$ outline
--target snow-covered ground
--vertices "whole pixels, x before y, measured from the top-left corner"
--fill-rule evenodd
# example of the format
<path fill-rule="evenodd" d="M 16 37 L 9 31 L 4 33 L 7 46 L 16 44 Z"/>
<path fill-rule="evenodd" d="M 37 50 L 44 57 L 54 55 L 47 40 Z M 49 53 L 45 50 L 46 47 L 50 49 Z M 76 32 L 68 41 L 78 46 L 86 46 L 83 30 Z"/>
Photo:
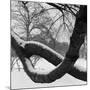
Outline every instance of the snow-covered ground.
<path fill-rule="evenodd" d="M 11 87 L 12 89 L 23 88 L 29 88 L 44 87 L 58 86 L 62 86 L 75 85 L 79 85 L 86 84 L 86 82 L 79 80 L 75 78 L 68 74 L 64 75 L 61 79 L 59 79 L 54 82 L 49 84 L 45 84 L 35 83 L 27 76 L 23 69 L 22 69 L 19 71 L 18 72 L 17 65 L 14 65 L 14 67 L 11 73 Z M 43 59 L 41 60 L 39 60 L 36 65 L 35 68 L 39 70 L 44 70 L 48 71 L 55 68 L 56 67 L 45 60 Z M 80 59 L 76 62 L 75 67 L 80 66 L 78 68 L 85 70 L 86 66 L 85 64 L 86 62 L 85 63 L 84 59 L 82 63 L 82 59 Z M 84 66 L 82 69 L 82 64 Z M 21 66 L 22 68 L 22 65 Z"/>
<path fill-rule="evenodd" d="M 49 84 L 45 84 L 35 83 L 29 78 L 23 70 L 20 70 L 20 72 L 16 69 L 10 74 L 12 75 L 11 80 L 11 87 L 12 89 L 25 88 L 32 88 L 41 87 L 45 87 L 58 86 L 62 86 L 75 85 L 81 85 L 86 84 L 86 82 L 79 80 L 75 78 L 68 74 L 64 75 L 61 79 L 59 79 L 54 82 Z"/>

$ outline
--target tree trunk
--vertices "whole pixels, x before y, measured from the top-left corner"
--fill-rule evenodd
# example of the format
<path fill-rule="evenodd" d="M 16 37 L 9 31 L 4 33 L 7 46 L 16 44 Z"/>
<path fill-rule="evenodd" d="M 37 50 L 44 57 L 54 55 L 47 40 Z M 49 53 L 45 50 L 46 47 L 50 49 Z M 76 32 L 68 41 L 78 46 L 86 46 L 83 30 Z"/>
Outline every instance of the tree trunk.
<path fill-rule="evenodd" d="M 68 73 L 74 76 L 79 79 L 81 79 L 85 81 L 87 81 L 87 73 L 81 73 L 76 70 L 75 69 L 73 66 L 76 60 L 78 59 L 79 55 L 79 50 L 84 41 L 84 38 L 87 31 L 87 7 L 85 6 L 80 6 L 80 9 L 77 15 L 76 20 L 75 27 L 72 35 L 70 39 L 70 43 L 69 50 L 67 52 L 64 60 L 56 69 L 45 75 L 43 74 L 39 74 L 31 72 L 30 71 L 25 63 L 25 57 L 28 58 L 33 55 L 38 55 L 44 58 L 50 62 L 55 65 L 58 65 L 61 61 L 60 57 L 51 51 L 43 48 L 43 47 L 38 46 L 40 45 L 29 44 L 25 45 L 25 48 L 21 48 L 17 43 L 13 37 L 11 37 L 11 42 L 13 43 L 11 43 L 20 59 L 23 64 L 24 68 L 24 69 L 27 74 L 34 82 L 43 83 L 50 83 L 60 78 L 67 73 Z M 81 76 L 83 75 L 86 77 Z"/>

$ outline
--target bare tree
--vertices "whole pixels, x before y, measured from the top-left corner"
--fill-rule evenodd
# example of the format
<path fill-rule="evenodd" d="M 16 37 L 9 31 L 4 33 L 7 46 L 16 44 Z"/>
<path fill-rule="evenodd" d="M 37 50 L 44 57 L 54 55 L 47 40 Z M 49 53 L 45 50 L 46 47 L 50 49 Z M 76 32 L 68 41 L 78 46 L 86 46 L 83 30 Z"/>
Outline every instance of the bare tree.
<path fill-rule="evenodd" d="M 39 3 L 33 3 L 32 5 L 34 10 L 31 10 L 34 12 L 31 12 L 29 2 L 19 1 L 11 1 L 16 5 L 12 6 L 11 11 L 11 19 L 12 17 L 11 21 L 12 23 L 14 22 L 15 24 L 11 26 L 11 30 L 13 30 L 15 33 L 16 34 L 21 38 L 25 40 L 29 41 L 30 40 L 32 36 L 31 35 L 32 30 L 36 28 L 40 29 L 43 33 L 46 32 L 45 33 L 49 32 L 48 27 L 47 29 L 46 25 L 49 25 L 51 21 L 50 17 L 47 16 L 47 11 L 51 9 L 55 9 L 54 8 L 46 9 Z M 17 28 L 23 31 L 20 32 L 20 34 L 24 34 L 24 38 L 23 36 L 21 37 L 19 36 L 21 35 L 18 35 L 17 31 L 14 31 L 16 28 L 17 30 Z M 45 30 L 44 32 L 43 30 L 44 28 Z M 43 39 L 45 39 L 44 36 Z M 13 5 L 12 3 L 11 5 Z"/>
<path fill-rule="evenodd" d="M 12 22 L 14 20 L 18 23 L 15 23 L 14 28 L 25 29 L 23 30 L 27 32 L 23 32 L 26 33 L 27 40 L 31 39 L 30 38 L 30 32 L 35 28 L 40 28 L 40 29 L 45 27 L 45 24 L 49 24 L 51 21 L 50 17 L 47 17 L 45 14 L 48 10 L 53 9 L 55 8 L 45 9 L 43 9 L 45 8 L 38 3 L 36 3 L 30 4 L 33 6 L 31 7 L 30 6 L 29 4 L 31 3 L 22 1 L 17 1 L 17 4 L 16 1 L 14 1 L 15 5 L 16 6 L 12 6 L 11 11 Z M 33 8 L 34 10 L 31 9 L 32 11 L 31 13 L 30 9 L 30 8 L 34 7 Z"/>
<path fill-rule="evenodd" d="M 28 42 L 22 41 L 20 38 L 20 42 L 24 43 L 24 48 L 19 45 L 17 40 L 16 40 L 15 36 L 11 35 L 11 44 L 14 49 L 16 53 L 20 59 L 24 67 L 24 69 L 27 74 L 34 82 L 41 83 L 50 83 L 56 80 L 57 79 L 61 78 L 64 74 L 68 73 L 79 79 L 86 81 L 87 81 L 87 73 L 85 72 L 80 72 L 74 68 L 74 65 L 79 56 L 79 51 L 81 46 L 84 42 L 84 39 L 87 32 L 87 6 L 83 5 L 79 5 L 81 6 L 79 7 L 75 5 L 60 4 L 46 3 L 54 7 L 59 10 L 62 14 L 63 21 L 64 29 L 65 27 L 69 28 L 65 21 L 65 13 L 68 12 L 66 13 L 71 13 L 76 18 L 75 25 L 73 29 L 73 32 L 71 37 L 70 38 L 70 43 L 69 48 L 65 56 L 65 58 L 64 58 L 47 46 L 43 45 L 39 43 L 32 42 Z M 50 72 L 46 73 L 45 74 L 41 72 L 36 72 L 38 71 L 34 70 L 30 60 L 28 59 L 33 55 L 38 55 L 44 58 L 51 63 L 57 66 L 55 69 Z M 22 2 L 24 5 L 25 8 L 26 2 Z M 79 10 L 78 12 L 76 8 L 79 8 Z M 72 25 L 72 24 L 68 21 L 70 24 L 71 27 Z M 73 12 L 76 11 L 77 11 L 77 13 Z M 69 19 L 66 16 L 67 20 Z M 47 31 L 49 31 L 48 28 Z"/>

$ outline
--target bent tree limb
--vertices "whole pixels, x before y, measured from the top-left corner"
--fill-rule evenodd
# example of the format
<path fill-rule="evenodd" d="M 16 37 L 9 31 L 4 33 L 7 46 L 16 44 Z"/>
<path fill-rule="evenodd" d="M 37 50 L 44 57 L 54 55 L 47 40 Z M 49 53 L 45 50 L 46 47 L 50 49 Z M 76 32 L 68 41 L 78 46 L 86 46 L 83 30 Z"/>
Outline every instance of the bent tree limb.
<path fill-rule="evenodd" d="M 39 47 L 37 46 L 39 45 L 34 43 L 32 43 L 32 40 L 29 44 L 28 50 L 26 48 L 26 50 L 19 45 L 18 44 L 14 38 L 12 36 L 11 39 L 12 46 L 15 50 L 22 63 L 24 67 L 24 69 L 28 76 L 35 82 L 41 82 L 42 79 L 42 82 L 45 82 L 43 83 L 47 82 L 48 83 L 53 81 L 51 80 L 50 80 L 47 74 L 48 74 L 46 71 L 46 74 L 42 73 L 42 74 L 39 72 L 35 72 L 35 69 L 34 71 L 32 65 L 29 60 L 29 56 L 30 56 L 34 55 L 32 53 L 33 50 L 33 53 L 37 55 L 36 51 L 37 52 L 41 52 L 39 54 L 39 56 L 45 55 L 43 56 L 47 56 L 48 53 L 49 52 L 50 57 L 52 55 L 54 59 L 55 54 L 54 56 L 55 53 L 51 51 L 51 50 L 47 48 L 47 49 L 48 50 L 44 49 L 43 49 L 42 45 L 39 44 L 41 46 Z M 86 80 L 86 72 L 81 72 L 74 67 L 72 65 L 72 68 L 68 73 L 77 78 L 81 80 L 87 81 Z M 46 59 L 50 62 L 55 65 L 61 63 L 61 61 L 64 61 L 60 59 L 58 61 L 58 58 L 56 58 L 56 61 L 52 61 L 55 60 L 51 58 L 47 58 L 43 57 Z M 60 57 L 63 59 L 65 59 L 58 54 L 56 56 L 60 58 Z M 25 55 L 28 53 L 25 53 L 25 52 L 29 51 L 29 55 Z M 40 51 L 40 49 L 41 47 L 42 51 Z M 45 50 L 46 50 L 47 53 L 45 53 Z M 44 44 L 43 46 L 45 46 Z M 26 62 L 27 60 L 27 64 Z M 26 46 L 27 48 L 27 45 Z"/>
<path fill-rule="evenodd" d="M 86 6 L 80 6 L 80 11 L 79 11 L 77 16 L 76 19 L 75 27 L 72 35 L 70 39 L 70 45 L 67 53 L 66 54 L 66 55 L 64 59 L 60 64 L 60 61 L 58 61 L 62 59 L 59 59 L 57 55 L 53 54 L 52 55 L 52 51 L 50 54 L 50 51 L 46 49 L 46 51 L 43 47 L 43 49 L 39 47 L 38 46 L 38 45 L 31 44 L 27 44 L 26 43 L 25 48 L 20 47 L 14 38 L 15 37 L 11 37 L 11 43 L 16 52 L 16 53 L 19 57 L 24 67 L 24 69 L 27 74 L 34 82 L 43 83 L 50 83 L 60 78 L 67 73 L 68 73 L 79 79 L 86 81 L 87 81 L 87 73 L 80 73 L 79 71 L 75 70 L 73 66 L 77 59 L 78 59 L 79 55 L 79 50 L 84 41 L 85 33 L 86 35 L 87 26 L 87 22 L 86 13 L 84 13 L 87 8 Z M 30 65 L 29 57 L 30 57 L 35 54 L 45 58 L 47 60 L 55 65 L 59 65 L 55 69 L 48 73 L 44 74 L 43 73 L 41 74 L 35 71 L 28 67 L 30 66 L 27 65 Z M 45 57 L 46 55 L 51 56 L 51 55 L 53 56 L 54 55 L 55 57 L 56 58 L 52 57 L 54 58 L 53 60 L 50 56 L 49 58 Z M 37 49 L 37 53 L 36 51 Z M 48 53 L 49 51 L 49 55 Z M 77 72 L 79 73 L 76 73 Z M 84 76 L 86 77 L 83 77 Z"/>

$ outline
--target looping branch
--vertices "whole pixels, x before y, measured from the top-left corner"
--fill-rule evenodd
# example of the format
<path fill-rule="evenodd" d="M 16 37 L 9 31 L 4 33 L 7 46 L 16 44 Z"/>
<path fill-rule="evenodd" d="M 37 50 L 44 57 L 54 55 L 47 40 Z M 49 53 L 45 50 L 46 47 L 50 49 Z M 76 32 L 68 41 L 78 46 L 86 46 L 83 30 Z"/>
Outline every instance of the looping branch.
<path fill-rule="evenodd" d="M 35 42 L 33 46 L 31 42 L 31 45 L 29 41 L 28 45 L 29 44 L 27 47 L 27 43 L 25 47 L 26 48 L 28 49 L 21 48 L 23 47 L 18 46 L 17 43 L 16 44 L 14 40 L 15 40 L 12 36 L 11 41 L 12 39 L 12 45 L 15 49 L 15 50 L 21 61 L 24 67 L 24 69 L 27 74 L 34 82 L 39 83 L 50 83 L 54 81 L 59 78 L 60 78 L 60 74 L 63 75 L 67 72 L 68 73 L 79 79 L 87 81 L 85 80 L 87 80 L 86 78 L 86 74 L 87 76 L 86 72 L 81 72 L 73 67 L 73 65 L 72 65 L 71 66 L 71 70 L 69 71 L 67 71 L 67 66 L 70 66 L 70 64 L 73 64 L 72 63 L 69 59 L 67 60 L 63 60 L 65 61 L 61 64 L 60 62 L 63 61 L 59 59 L 61 58 L 58 59 L 58 55 L 59 55 L 61 54 L 57 54 L 53 52 L 55 51 L 52 52 L 52 50 L 48 48 L 47 49 L 47 50 L 42 48 L 42 43 L 40 47 L 37 46 L 41 44 L 36 43 L 36 44 L 35 46 Z M 40 72 L 34 69 L 29 59 L 30 55 L 31 57 L 33 52 L 34 56 L 35 54 L 38 55 L 38 54 L 43 57 L 47 60 L 53 64 L 57 66 L 57 68 L 54 68 L 56 69 L 49 72 Z M 25 52 L 30 53 L 28 54 L 29 56 L 28 58 L 27 53 L 25 56 Z M 54 54 L 56 54 L 57 57 L 56 58 L 55 60 L 55 56 L 53 57 Z M 64 68 L 65 69 L 60 69 L 64 71 L 60 71 L 59 72 L 60 68 Z M 48 52 L 50 56 L 46 56 L 48 55 Z M 43 45 L 44 47 L 46 46 L 44 45 Z M 52 56 L 52 58 L 49 57 Z M 84 75 L 83 77 L 81 76 Z M 37 47 L 37 51 L 36 49 Z M 78 75 L 79 73 L 79 77 Z M 17 48 L 19 49 L 16 49 Z M 38 53 L 39 52 L 41 53 Z"/>
<path fill-rule="evenodd" d="M 79 70 L 77 71 L 74 67 L 74 65 L 77 60 L 79 56 L 79 50 L 84 41 L 85 36 L 87 31 L 87 24 L 86 20 L 87 22 L 86 12 L 84 15 L 84 10 L 88 11 L 87 10 L 87 8 L 83 6 L 80 6 L 80 9 L 77 15 L 74 29 L 73 33 L 70 39 L 70 45 L 65 57 L 63 57 L 58 53 L 52 49 L 45 45 L 38 42 L 31 41 L 27 41 L 21 40 L 20 38 L 12 36 L 15 34 L 11 35 L 11 44 L 14 49 L 16 53 L 20 59 L 24 67 L 24 69 L 27 74 L 34 82 L 41 83 L 50 83 L 60 78 L 67 73 L 68 73 L 79 79 L 86 81 L 87 81 L 87 72 L 80 72 Z M 52 70 L 49 72 L 39 72 L 33 68 L 33 67 L 29 59 L 32 55 L 38 55 L 44 58 L 48 61 L 56 66 L 58 66 L 53 70 Z M 61 11 L 63 14 L 63 10 L 65 9 L 66 10 L 65 8 L 62 8 L 57 5 L 50 3 L 48 4 L 51 5 L 55 7 Z M 23 47 L 18 44 L 21 42 L 23 45 L 24 43 Z M 20 39 L 20 42 L 19 41 Z M 79 75 L 81 76 L 78 76 Z M 85 76 L 82 76 L 83 75 Z"/>

